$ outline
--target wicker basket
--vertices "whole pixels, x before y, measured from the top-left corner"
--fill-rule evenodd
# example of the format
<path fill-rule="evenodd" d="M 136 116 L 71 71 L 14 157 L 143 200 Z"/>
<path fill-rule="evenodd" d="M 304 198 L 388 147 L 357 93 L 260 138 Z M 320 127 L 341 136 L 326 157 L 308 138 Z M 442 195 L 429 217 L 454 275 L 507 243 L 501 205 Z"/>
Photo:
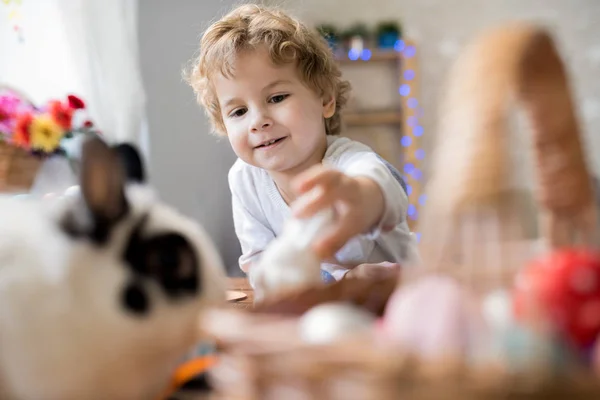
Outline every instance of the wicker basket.
<path fill-rule="evenodd" d="M 11 145 L 0 139 L 0 193 L 7 192 L 20 192 L 30 190 L 38 171 L 43 161 L 43 158 Z M 24 94 L 16 90 L 5 85 L 0 85 L 0 94 L 4 91 L 10 91 L 17 94 L 25 101 L 32 102 Z"/>
<path fill-rule="evenodd" d="M 0 192 L 26 191 L 30 189 L 34 181 L 38 171 L 43 161 L 41 157 L 29 153 L 22 149 L 10 145 L 4 142 L 0 142 Z"/>
<path fill-rule="evenodd" d="M 507 25 L 486 32 L 466 49 L 452 69 L 442 114 L 443 136 L 439 137 L 433 172 L 428 183 L 428 203 L 421 220 L 423 267 L 403 276 L 399 287 L 434 273 L 452 276 L 465 285 L 482 293 L 501 287 L 511 287 L 515 273 L 531 255 L 532 244 L 524 233 L 510 174 L 508 130 L 505 122 L 512 99 L 518 98 L 526 112 L 533 135 L 538 187 L 536 191 L 542 231 L 548 249 L 577 245 L 595 247 L 597 243 L 597 223 L 591 181 L 585 162 L 573 105 L 564 68 L 551 39 L 545 31 L 528 25 Z M 205 322 L 204 329 L 215 336 L 219 345 L 220 361 L 211 373 L 218 399 L 324 399 L 328 400 L 377 399 L 600 399 L 600 379 L 594 379 L 589 372 L 578 368 L 556 375 L 543 368 L 514 373 L 493 362 L 475 366 L 462 359 L 419 360 L 407 350 L 380 341 L 373 335 L 356 336 L 328 345 L 313 345 L 302 342 L 297 334 L 298 317 L 228 310 L 216 312 Z M 295 294 L 299 305 L 308 302 Z"/>

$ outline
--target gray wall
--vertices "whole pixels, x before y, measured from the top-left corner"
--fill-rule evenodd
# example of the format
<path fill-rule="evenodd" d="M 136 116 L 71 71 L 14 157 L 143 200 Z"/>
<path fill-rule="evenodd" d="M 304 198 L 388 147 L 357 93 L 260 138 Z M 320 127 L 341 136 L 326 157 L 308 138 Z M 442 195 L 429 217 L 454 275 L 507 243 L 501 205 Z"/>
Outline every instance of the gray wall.
<path fill-rule="evenodd" d="M 182 68 L 197 50 L 200 34 L 210 21 L 229 9 L 234 2 L 229 0 L 222 1 L 214 0 L 140 0 L 139 31 L 142 72 L 148 100 L 147 107 L 150 135 L 150 177 L 162 198 L 202 223 L 218 246 L 231 275 L 240 274 L 237 262 L 240 252 L 239 245 L 234 232 L 231 213 L 230 194 L 227 182 L 227 171 L 236 158 L 226 139 L 219 139 L 209 134 L 208 123 L 202 111 L 196 103 L 192 90 L 181 78 Z"/>

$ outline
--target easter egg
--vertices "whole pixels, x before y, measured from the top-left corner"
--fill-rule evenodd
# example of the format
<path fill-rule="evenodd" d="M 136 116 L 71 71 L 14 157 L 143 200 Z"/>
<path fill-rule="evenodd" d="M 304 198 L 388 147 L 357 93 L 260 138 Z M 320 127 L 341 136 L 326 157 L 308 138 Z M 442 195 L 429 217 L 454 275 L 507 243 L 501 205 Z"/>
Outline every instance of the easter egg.
<path fill-rule="evenodd" d="M 448 357 L 463 357 L 474 351 L 474 339 L 481 336 L 483 325 L 483 320 L 475 302 L 467 291 L 451 278 L 440 276 L 431 276 L 397 289 L 388 302 L 383 319 L 378 327 L 378 333 L 383 339 L 415 353 L 420 357 L 427 358 Z"/>
<path fill-rule="evenodd" d="M 522 270 L 517 277 L 514 294 L 515 310 L 517 318 L 525 320 L 531 317 L 529 313 L 533 310 L 542 314 L 555 326 L 558 331 L 579 348 L 584 348 L 591 345 L 600 332 L 600 255 L 596 252 L 583 249 L 563 249 L 552 253 L 542 258 L 536 259 Z"/>
<path fill-rule="evenodd" d="M 500 331 L 508 328 L 513 324 L 512 299 L 509 292 L 499 289 L 491 292 L 484 296 L 482 302 L 482 312 L 485 319 L 489 326 L 496 331 Z"/>
<path fill-rule="evenodd" d="M 523 325 L 517 323 L 511 326 L 507 329 L 498 337 L 503 357 L 510 370 L 517 371 L 524 371 L 530 368 L 542 368 L 552 371 L 559 371 L 573 365 L 577 362 L 574 354 L 568 345 L 552 334 L 537 332 Z"/>
<path fill-rule="evenodd" d="M 342 302 L 332 302 L 313 307 L 302 316 L 299 321 L 299 333 L 301 338 L 308 343 L 319 344 L 328 343 L 351 335 L 362 334 L 371 331 L 375 325 L 377 319 L 374 315 L 363 309 L 348 303 Z"/>

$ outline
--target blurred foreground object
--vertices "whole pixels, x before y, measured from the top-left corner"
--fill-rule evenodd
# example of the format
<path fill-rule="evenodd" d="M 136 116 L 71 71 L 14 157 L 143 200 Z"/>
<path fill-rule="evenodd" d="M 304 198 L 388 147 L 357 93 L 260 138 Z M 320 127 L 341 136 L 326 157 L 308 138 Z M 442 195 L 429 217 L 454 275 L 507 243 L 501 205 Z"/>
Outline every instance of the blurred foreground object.
<path fill-rule="evenodd" d="M 168 389 L 172 376 L 182 357 L 204 339 L 196 326 L 201 313 L 208 307 L 225 303 L 225 279 L 223 266 L 215 246 L 201 226 L 158 199 L 150 186 L 145 182 L 131 181 L 133 171 L 142 171 L 142 164 L 133 170 L 130 163 L 141 159 L 132 146 L 129 160 L 121 159 L 123 155 L 96 136 L 84 142 L 78 191 L 50 202 L 35 197 L 21 198 L 0 196 L 0 399 L 37 400 L 43 399 L 78 400 L 143 400 L 154 399 Z"/>

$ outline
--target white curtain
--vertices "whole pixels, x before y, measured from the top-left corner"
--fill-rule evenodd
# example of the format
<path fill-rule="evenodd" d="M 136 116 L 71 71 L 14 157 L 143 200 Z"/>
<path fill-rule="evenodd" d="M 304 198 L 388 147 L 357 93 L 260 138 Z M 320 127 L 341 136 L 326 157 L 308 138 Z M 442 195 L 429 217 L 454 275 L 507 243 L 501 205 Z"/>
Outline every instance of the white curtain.
<path fill-rule="evenodd" d="M 39 103 L 71 93 L 81 96 L 87 104 L 91 116 L 108 140 L 112 142 L 132 142 L 139 145 L 147 159 L 149 152 L 149 147 L 145 111 L 145 94 L 140 70 L 137 32 L 138 0 L 23 0 L 17 5 L 6 5 L 0 9 L 1 26 L 0 31 L 0 82 L 17 87 Z M 22 29 L 23 42 L 19 41 L 12 27 L 15 14 Z"/>

